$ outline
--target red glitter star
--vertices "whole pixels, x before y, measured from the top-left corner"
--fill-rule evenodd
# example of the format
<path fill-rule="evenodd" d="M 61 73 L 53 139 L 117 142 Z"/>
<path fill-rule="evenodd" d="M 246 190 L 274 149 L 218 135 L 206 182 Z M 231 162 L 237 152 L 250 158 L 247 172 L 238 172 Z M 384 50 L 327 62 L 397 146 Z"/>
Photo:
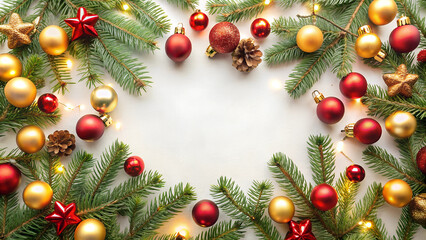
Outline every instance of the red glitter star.
<path fill-rule="evenodd" d="M 72 41 L 73 41 L 81 37 L 81 36 L 86 35 L 97 37 L 99 35 L 94 27 L 99 17 L 99 16 L 95 14 L 91 14 L 87 13 L 87 11 L 84 7 L 80 7 L 78 10 L 76 18 L 71 18 L 63 20 L 73 29 L 72 36 Z"/>
<path fill-rule="evenodd" d="M 76 207 L 75 203 L 72 203 L 66 206 L 60 202 L 56 200 L 54 207 L 54 212 L 53 212 L 49 215 L 45 217 L 46 220 L 57 224 L 57 235 L 60 235 L 65 228 L 69 225 L 76 224 L 80 222 L 82 220 L 77 216 L 75 215 Z"/>
<path fill-rule="evenodd" d="M 289 231 L 286 236 L 284 240 L 316 240 L 316 239 L 312 232 L 312 227 L 309 218 L 298 223 L 294 221 L 290 221 L 289 224 Z"/>

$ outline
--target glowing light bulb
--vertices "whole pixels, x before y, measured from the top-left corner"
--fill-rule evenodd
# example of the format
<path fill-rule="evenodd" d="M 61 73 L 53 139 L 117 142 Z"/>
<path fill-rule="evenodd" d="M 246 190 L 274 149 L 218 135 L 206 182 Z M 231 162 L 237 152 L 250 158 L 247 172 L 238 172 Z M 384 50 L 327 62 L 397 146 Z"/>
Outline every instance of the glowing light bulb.
<path fill-rule="evenodd" d="M 182 227 L 178 227 L 177 230 L 176 236 L 176 240 L 182 240 L 189 239 L 190 235 L 189 236 L 189 232 L 186 228 Z"/>
<path fill-rule="evenodd" d="M 265 5 L 269 5 L 271 2 L 271 0 L 265 0 L 264 3 Z"/>
<path fill-rule="evenodd" d="M 314 12 L 317 13 L 320 9 L 320 5 L 318 4 L 314 4 Z"/>
<path fill-rule="evenodd" d="M 361 103 L 361 98 L 356 98 L 358 99 L 354 99 L 356 103 Z"/>
<path fill-rule="evenodd" d="M 85 108 L 85 105 L 81 104 L 80 106 L 79 104 L 79 109 L 82 110 L 86 109 Z"/>
<path fill-rule="evenodd" d="M 70 104 L 68 103 L 66 104 L 65 105 L 64 109 L 67 110 L 73 110 L 74 107 Z"/>
<path fill-rule="evenodd" d="M 130 10 L 128 9 L 130 8 L 128 4 L 123 4 L 122 7 L 124 11 Z"/>
<path fill-rule="evenodd" d="M 279 90 L 283 89 L 283 84 L 280 80 L 276 79 L 272 79 L 271 81 L 270 79 L 270 87 L 273 89 Z"/>
<path fill-rule="evenodd" d="M 337 152 L 343 152 L 344 146 L 344 145 L 343 141 L 340 141 L 336 143 L 336 148 L 335 148 Z"/>
<path fill-rule="evenodd" d="M 120 122 L 116 122 L 115 124 L 115 128 L 118 130 L 122 129 L 121 128 L 121 123 Z"/>
<path fill-rule="evenodd" d="M 63 173 L 65 170 L 64 165 L 60 164 L 56 169 L 56 172 L 59 173 Z"/>
<path fill-rule="evenodd" d="M 73 64 L 73 63 L 69 58 L 66 62 L 67 68 L 70 69 L 72 68 Z"/>
<path fill-rule="evenodd" d="M 373 225 L 371 221 L 365 221 L 364 223 L 364 227 L 368 229 L 372 228 Z"/>

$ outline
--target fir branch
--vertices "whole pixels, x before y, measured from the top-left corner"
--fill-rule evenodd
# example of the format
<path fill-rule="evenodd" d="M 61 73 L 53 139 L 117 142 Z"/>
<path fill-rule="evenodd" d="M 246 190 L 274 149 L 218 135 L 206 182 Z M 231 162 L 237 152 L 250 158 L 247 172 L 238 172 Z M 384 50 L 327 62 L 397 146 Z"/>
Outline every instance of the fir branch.
<path fill-rule="evenodd" d="M 207 231 L 204 232 L 198 235 L 195 239 L 196 240 L 207 240 L 205 239 L 214 240 L 234 240 L 243 239 L 244 233 L 243 226 L 241 222 L 235 221 L 237 222 L 230 221 L 228 222 L 220 222 L 216 224 Z"/>
<path fill-rule="evenodd" d="M 332 72 L 336 74 L 339 79 L 343 78 L 345 76 L 349 73 L 352 72 L 352 66 L 354 63 L 356 58 L 354 48 L 355 44 L 352 38 L 345 36 L 342 41 L 341 40 L 336 48 L 335 55 L 336 56 L 334 56 L 331 64 L 333 67 Z"/>
<path fill-rule="evenodd" d="M 415 56 L 417 56 L 413 53 L 401 54 L 394 51 L 388 42 L 382 44 L 382 50 L 384 50 L 387 54 L 386 58 L 381 62 L 374 60 L 374 58 L 366 59 L 364 59 L 364 63 L 374 68 L 380 68 L 385 72 L 392 73 L 396 71 L 399 65 L 404 64 L 406 65 L 409 72 L 413 72 L 418 73 L 416 68 L 412 67 L 414 66 Z"/>
<path fill-rule="evenodd" d="M 207 10 L 211 15 L 218 14 L 217 19 L 218 22 L 226 21 L 229 22 L 237 22 L 241 20 L 255 18 L 258 14 L 262 13 L 265 7 L 264 0 L 209 0 L 206 6 Z"/>
<path fill-rule="evenodd" d="M 31 2 L 30 0 L 7 0 L 9 1 L 2 2 L 2 6 L 0 8 L 0 24 L 2 24 L 9 18 L 12 13 L 17 13 L 21 15 L 25 15 L 26 11 L 27 12 Z"/>
<path fill-rule="evenodd" d="M 350 223 L 351 215 L 355 201 L 359 188 L 359 184 L 351 181 L 346 177 L 346 174 L 342 173 L 339 179 L 336 184 L 336 190 L 338 194 L 338 207 L 336 216 L 337 228 L 338 232 L 342 232 L 351 227 Z"/>
<path fill-rule="evenodd" d="M 332 148 L 331 138 L 327 136 L 317 135 L 315 136 L 311 136 L 308 141 L 308 153 L 310 161 L 311 169 L 313 173 L 313 179 L 317 186 L 318 185 L 323 183 L 332 184 L 335 176 L 334 174 L 335 164 L 335 160 L 334 151 Z"/>
<path fill-rule="evenodd" d="M 414 222 L 410 215 L 408 206 L 407 206 L 402 209 L 402 212 L 399 220 L 398 225 L 396 232 L 397 234 L 397 238 L 401 240 L 409 240 L 413 239 L 414 236 L 420 225 Z"/>
<path fill-rule="evenodd" d="M 270 65 L 297 60 L 302 58 L 306 55 L 305 54 L 297 45 L 295 36 L 290 39 L 286 40 L 284 40 L 272 46 L 272 47 L 267 49 L 265 54 L 265 58 L 264 60 Z"/>
<path fill-rule="evenodd" d="M 50 65 L 51 70 L 49 75 L 52 77 L 51 83 L 55 83 L 55 84 L 52 88 L 53 93 L 54 92 L 61 92 L 63 95 L 67 89 L 67 85 L 69 84 L 73 84 L 75 83 L 69 81 L 71 81 L 71 75 L 66 63 L 66 59 L 64 55 L 63 54 L 59 56 L 47 55 L 48 62 Z"/>
<path fill-rule="evenodd" d="M 45 74 L 43 70 L 46 66 L 45 61 L 40 55 L 34 55 L 36 54 L 32 55 L 31 55 L 27 58 L 25 60 L 23 68 L 22 77 L 28 78 L 29 79 L 35 84 L 37 88 L 43 88 L 45 83 L 44 78 Z"/>
<path fill-rule="evenodd" d="M 249 206 L 248 204 L 249 211 L 253 214 L 255 218 L 259 218 L 263 215 L 264 211 L 267 207 L 272 196 L 273 186 L 271 182 L 267 181 L 257 182 L 259 181 L 253 181 L 252 187 L 249 189 L 248 194 L 248 200 Z"/>
<path fill-rule="evenodd" d="M 184 10 L 188 10 L 190 9 L 194 10 L 196 9 L 198 4 L 199 4 L 198 0 L 167 0 L 168 2 L 177 6 Z"/>

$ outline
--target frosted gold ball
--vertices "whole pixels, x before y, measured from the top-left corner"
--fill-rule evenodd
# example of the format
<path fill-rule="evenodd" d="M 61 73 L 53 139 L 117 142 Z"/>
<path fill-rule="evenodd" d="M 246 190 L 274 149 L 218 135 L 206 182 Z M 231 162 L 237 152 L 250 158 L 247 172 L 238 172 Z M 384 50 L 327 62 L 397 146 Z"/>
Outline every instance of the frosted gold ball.
<path fill-rule="evenodd" d="M 364 33 L 357 38 L 355 45 L 355 49 L 358 55 L 363 58 L 370 58 L 374 57 L 380 52 L 382 43 L 380 39 L 376 34 L 372 33 Z"/>
<path fill-rule="evenodd" d="M 313 25 L 306 25 L 299 30 L 296 37 L 297 44 L 300 49 L 305 52 L 311 53 L 316 51 L 322 46 L 323 40 L 323 34 L 321 30 L 317 27 Z"/>
<path fill-rule="evenodd" d="M 96 88 L 92 91 L 90 99 L 92 107 L 97 111 L 100 113 L 107 113 L 113 111 L 117 105 L 118 100 L 118 96 L 115 90 L 111 87 L 107 85 L 103 85 Z"/>
<path fill-rule="evenodd" d="M 65 30 L 58 26 L 54 25 L 51 25 L 43 29 L 39 36 L 39 41 L 40 45 L 44 52 L 45 52 L 50 55 L 60 55 L 66 51 L 68 47 L 69 42 L 68 41 L 68 37 L 65 31 Z"/>
<path fill-rule="evenodd" d="M 386 202 L 391 205 L 395 207 L 401 208 L 407 205 L 411 200 L 413 196 L 413 194 L 411 188 L 405 181 L 398 179 L 394 179 L 389 181 L 388 181 L 383 188 L 383 196 Z"/>
<path fill-rule="evenodd" d="M 6 82 L 7 82 L 13 78 L 21 76 L 22 72 L 22 64 L 20 60 L 18 58 L 11 54 L 7 53 L 2 53 L 4 54 L 0 54 L 0 80 Z"/>
<path fill-rule="evenodd" d="M 411 136 L 415 131 L 417 126 L 417 122 L 416 119 L 411 113 L 402 111 L 397 111 L 392 114 L 386 118 L 385 122 L 385 126 L 388 133 L 394 137 L 399 138 L 407 138 Z"/>
<path fill-rule="evenodd" d="M 268 212 L 271 219 L 278 223 L 286 223 L 290 221 L 293 217 L 295 212 L 295 207 L 292 201 L 292 200 L 287 197 L 282 196 L 278 196 L 278 197 L 273 198 L 270 203 L 268 208 Z"/>
<path fill-rule="evenodd" d="M 40 181 L 34 181 L 27 185 L 28 186 L 24 189 L 23 196 L 24 203 L 30 208 L 38 210 L 42 209 L 49 205 L 52 199 L 53 193 L 52 189 L 48 183 Z"/>
<path fill-rule="evenodd" d="M 374 24 L 379 25 L 384 25 L 389 23 L 393 20 L 395 19 L 398 10 L 397 5 L 394 0 L 374 0 L 370 5 L 368 10 L 368 14 L 369 18 Z"/>
<path fill-rule="evenodd" d="M 75 240 L 104 240 L 106 235 L 106 231 L 105 227 L 103 223 L 96 219 L 87 219 L 81 222 L 80 222 L 75 231 L 75 232 L 74 236 Z"/>
<path fill-rule="evenodd" d="M 20 150 L 24 152 L 29 154 L 38 152 L 42 149 L 45 143 L 45 137 L 44 133 L 40 127 L 32 125 L 28 125 L 19 130 L 19 131 L 16 136 L 16 142 Z"/>
<path fill-rule="evenodd" d="M 5 96 L 9 103 L 16 107 L 21 108 L 27 107 L 31 105 L 36 97 L 37 91 L 36 87 L 33 82 L 26 78 L 22 77 L 17 77 L 8 81 L 4 89 Z"/>

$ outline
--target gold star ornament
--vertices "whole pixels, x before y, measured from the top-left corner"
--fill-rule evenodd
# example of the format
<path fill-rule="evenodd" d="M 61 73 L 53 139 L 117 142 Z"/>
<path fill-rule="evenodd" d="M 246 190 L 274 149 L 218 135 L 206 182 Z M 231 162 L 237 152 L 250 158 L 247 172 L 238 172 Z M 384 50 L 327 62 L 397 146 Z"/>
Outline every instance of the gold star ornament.
<path fill-rule="evenodd" d="M 34 24 L 30 23 L 23 23 L 22 19 L 21 18 L 18 13 L 13 13 L 10 18 L 8 24 L 0 25 L 0 32 L 8 36 L 8 47 L 11 49 L 21 46 L 25 44 L 30 44 L 31 40 L 30 36 L 29 36 L 34 29 Z"/>
<path fill-rule="evenodd" d="M 417 74 L 409 74 L 406 65 L 402 64 L 400 65 L 399 65 L 396 72 L 392 74 L 385 74 L 384 73 L 383 78 L 385 82 L 388 87 L 388 95 L 393 97 L 399 94 L 406 97 L 411 97 L 412 95 L 412 90 L 413 86 L 417 81 L 419 77 Z"/>

